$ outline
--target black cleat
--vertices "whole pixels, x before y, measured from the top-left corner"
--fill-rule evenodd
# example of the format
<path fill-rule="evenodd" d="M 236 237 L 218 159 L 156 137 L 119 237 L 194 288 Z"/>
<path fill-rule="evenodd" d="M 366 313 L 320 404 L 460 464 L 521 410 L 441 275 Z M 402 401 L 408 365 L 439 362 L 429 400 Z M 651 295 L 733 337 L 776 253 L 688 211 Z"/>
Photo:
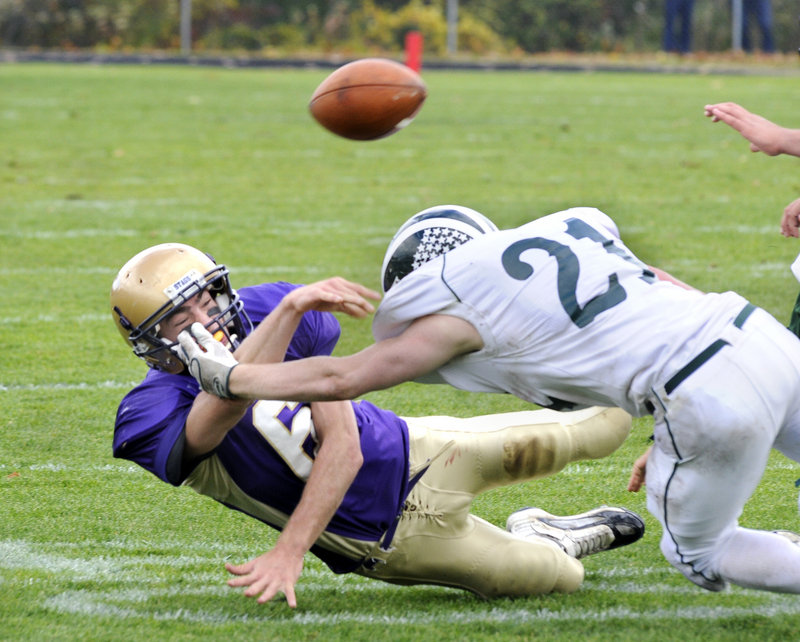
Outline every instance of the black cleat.
<path fill-rule="evenodd" d="M 575 558 L 579 558 L 630 544 L 640 539 L 645 532 L 645 524 L 639 515 L 626 509 L 605 506 L 581 514 L 568 516 L 557 516 L 550 514 L 539 508 L 526 508 L 512 513 L 507 520 L 506 529 L 513 534 L 527 538 L 543 538 L 556 544 L 569 555 Z"/>

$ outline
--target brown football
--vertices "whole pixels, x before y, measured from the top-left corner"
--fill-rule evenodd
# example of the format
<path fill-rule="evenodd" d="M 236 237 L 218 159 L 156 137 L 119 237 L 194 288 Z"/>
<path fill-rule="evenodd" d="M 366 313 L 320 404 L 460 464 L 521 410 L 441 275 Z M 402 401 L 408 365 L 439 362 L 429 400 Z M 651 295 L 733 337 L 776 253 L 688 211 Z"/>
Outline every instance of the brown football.
<path fill-rule="evenodd" d="M 426 86 L 417 72 L 396 61 L 380 58 L 365 58 L 346 64 L 332 72 L 317 88 L 312 95 L 309 106 L 312 115 L 323 127 L 340 136 L 355 140 L 372 140 L 389 136 L 410 123 L 421 107 L 427 95 Z"/>

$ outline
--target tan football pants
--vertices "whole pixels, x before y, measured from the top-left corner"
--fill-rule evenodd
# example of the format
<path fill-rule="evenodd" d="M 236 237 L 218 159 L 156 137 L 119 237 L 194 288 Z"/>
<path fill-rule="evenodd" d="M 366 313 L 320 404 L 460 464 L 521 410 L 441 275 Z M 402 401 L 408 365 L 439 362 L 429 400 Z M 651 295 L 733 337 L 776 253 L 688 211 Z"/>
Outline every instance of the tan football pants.
<path fill-rule="evenodd" d="M 591 408 L 573 412 L 538 410 L 466 418 L 440 417 L 405 418 L 410 428 L 410 474 L 430 466 L 409 494 L 388 552 L 376 546 L 370 556 L 377 561 L 371 569 L 361 568 L 356 573 L 372 578 L 399 584 L 438 584 L 466 589 L 486 598 L 576 591 L 583 581 L 584 571 L 581 563 L 549 543 L 517 537 L 469 512 L 473 498 L 478 494 L 493 488 L 551 475 L 559 471 L 570 461 L 606 457 L 620 446 L 631 430 L 631 417 L 623 410 L 612 408 Z"/>

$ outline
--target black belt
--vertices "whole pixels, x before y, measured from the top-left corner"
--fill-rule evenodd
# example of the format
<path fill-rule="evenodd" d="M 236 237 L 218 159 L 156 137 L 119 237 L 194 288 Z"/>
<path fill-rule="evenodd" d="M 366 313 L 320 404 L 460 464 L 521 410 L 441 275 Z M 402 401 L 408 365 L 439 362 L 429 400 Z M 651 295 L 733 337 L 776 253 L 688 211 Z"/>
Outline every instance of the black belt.
<path fill-rule="evenodd" d="M 725 346 L 731 344 L 723 339 L 718 339 L 712 343 L 668 380 L 664 387 L 665 391 L 668 395 L 685 380 Z M 737 316 L 733 322 L 734 327 L 741 329 L 747 319 L 757 307 L 751 303 L 747 303 L 746 305 Z"/>

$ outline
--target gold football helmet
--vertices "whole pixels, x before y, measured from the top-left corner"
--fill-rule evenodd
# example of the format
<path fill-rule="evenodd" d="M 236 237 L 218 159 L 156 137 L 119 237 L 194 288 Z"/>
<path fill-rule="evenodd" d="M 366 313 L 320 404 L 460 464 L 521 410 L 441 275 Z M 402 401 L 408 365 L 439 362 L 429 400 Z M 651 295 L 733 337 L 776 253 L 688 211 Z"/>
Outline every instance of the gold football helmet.
<path fill-rule="evenodd" d="M 120 334 L 133 349 L 134 354 L 146 361 L 150 367 L 173 373 L 180 373 L 185 366 L 171 350 L 176 344 L 159 336 L 160 324 L 187 300 L 207 290 L 216 301 L 219 311 L 207 326 L 224 331 L 233 350 L 252 328 L 252 324 L 243 309 L 242 301 L 230 285 L 228 269 L 223 265 L 216 264 L 210 256 L 191 246 L 175 243 L 164 243 L 144 250 L 133 257 L 122 267 L 112 284 L 110 296 L 112 315 Z"/>

